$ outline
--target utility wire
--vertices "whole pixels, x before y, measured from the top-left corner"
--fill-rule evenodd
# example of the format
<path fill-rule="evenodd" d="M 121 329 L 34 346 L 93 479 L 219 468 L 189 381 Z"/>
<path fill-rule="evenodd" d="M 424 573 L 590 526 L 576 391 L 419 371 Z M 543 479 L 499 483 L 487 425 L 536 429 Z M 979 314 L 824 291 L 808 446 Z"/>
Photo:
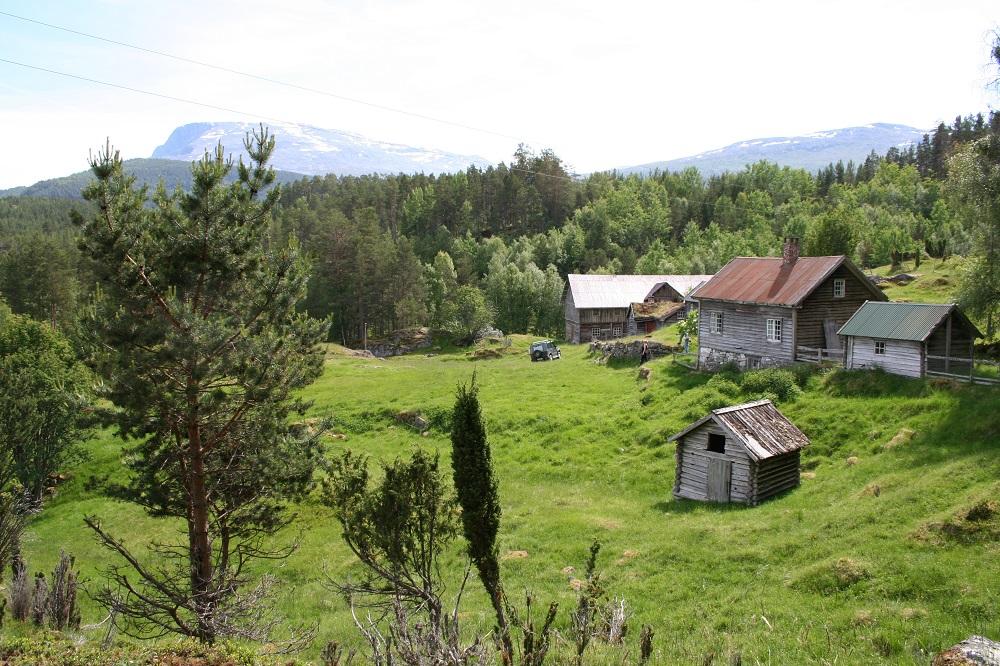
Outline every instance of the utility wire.
<path fill-rule="evenodd" d="M 127 86 L 51 69 L 12 60 L 0 57 L 0 62 L 100 85 L 169 100 L 238 114 L 262 119 L 291 124 L 299 124 L 292 121 L 217 105 Z M 579 182 L 571 177 L 545 173 L 508 165 L 508 170 L 572 182 Z M 702 200 L 668 195 L 673 199 L 683 199 L 689 204 L 699 204 L 713 206 L 718 205 L 717 201 Z M 758 212 L 752 209 L 737 206 L 733 203 L 732 208 L 749 212 Z"/>
<path fill-rule="evenodd" d="M 25 63 L 0 57 L 0 62 L 77 80 L 145 95 L 251 117 L 294 125 L 301 125 L 301 123 L 285 119 L 189 99 L 114 83 Z M 508 170 L 554 179 L 562 180 L 575 183 L 579 179 L 572 177 L 545 173 L 510 165 Z M 714 207 L 719 204 L 718 200 L 712 201 L 705 199 L 694 199 L 676 195 L 668 195 L 669 199 L 684 200 L 687 205 L 706 205 Z M 735 210 L 753 213 L 759 212 L 754 209 L 738 206 L 733 202 L 730 207 Z M 0 14 L 7 14 L 1 10 Z"/>
<path fill-rule="evenodd" d="M 0 62 L 87 82 L 169 100 L 248 116 L 290 124 L 300 124 L 288 120 L 239 110 L 212 104 L 141 89 L 41 67 L 4 58 L 0 58 Z M 579 182 L 571 177 L 545 173 L 508 165 L 508 170 L 572 182 Z M 669 199 L 683 200 L 688 204 L 715 206 L 720 202 L 703 199 L 693 199 L 675 195 L 668 195 Z M 759 212 L 756 210 L 731 204 L 732 209 L 753 213 Z"/>
<path fill-rule="evenodd" d="M 402 115 L 522 142 L 522 138 L 496 131 L 467 124 L 360 99 L 320 89 L 280 80 L 178 55 L 141 46 L 30 18 L 0 10 L 0 15 L 57 30 L 167 58 L 239 76 L 289 88 L 307 92 Z"/>
<path fill-rule="evenodd" d="M 34 70 L 91 83 L 178 102 L 189 104 L 262 119 L 291 124 L 299 124 L 278 118 L 217 105 L 146 90 L 109 82 L 20 62 L 0 57 L 0 62 L 6 63 Z"/>

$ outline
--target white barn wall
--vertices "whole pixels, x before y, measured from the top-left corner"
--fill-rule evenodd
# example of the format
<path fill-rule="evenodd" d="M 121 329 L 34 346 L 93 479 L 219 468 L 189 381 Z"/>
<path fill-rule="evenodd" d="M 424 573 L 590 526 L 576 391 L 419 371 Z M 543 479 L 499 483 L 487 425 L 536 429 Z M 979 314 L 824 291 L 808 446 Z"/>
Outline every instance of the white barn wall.
<path fill-rule="evenodd" d="M 847 369 L 857 369 L 878 367 L 890 373 L 911 377 L 923 377 L 923 366 L 922 343 L 915 341 L 885 340 L 885 354 L 877 355 L 874 352 L 875 339 L 866 337 L 852 336 L 849 341 L 846 365 Z"/>

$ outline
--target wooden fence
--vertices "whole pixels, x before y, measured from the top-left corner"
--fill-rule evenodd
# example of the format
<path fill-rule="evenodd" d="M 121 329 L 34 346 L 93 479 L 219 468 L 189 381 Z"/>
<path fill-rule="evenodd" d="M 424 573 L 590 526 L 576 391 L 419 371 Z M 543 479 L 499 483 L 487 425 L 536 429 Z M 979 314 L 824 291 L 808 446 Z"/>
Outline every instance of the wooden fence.
<path fill-rule="evenodd" d="M 827 362 L 842 363 L 844 358 L 844 352 L 842 349 L 822 348 L 815 348 L 798 346 L 796 350 L 796 360 L 804 362 L 820 364 Z"/>
<path fill-rule="evenodd" d="M 949 378 L 961 381 L 991 385 L 1000 385 L 1000 362 L 984 360 L 976 360 L 968 358 L 928 355 L 925 373 L 928 376 Z M 981 374 L 977 374 L 977 366 L 980 373 L 982 368 L 997 368 L 997 376 L 989 376 Z"/>

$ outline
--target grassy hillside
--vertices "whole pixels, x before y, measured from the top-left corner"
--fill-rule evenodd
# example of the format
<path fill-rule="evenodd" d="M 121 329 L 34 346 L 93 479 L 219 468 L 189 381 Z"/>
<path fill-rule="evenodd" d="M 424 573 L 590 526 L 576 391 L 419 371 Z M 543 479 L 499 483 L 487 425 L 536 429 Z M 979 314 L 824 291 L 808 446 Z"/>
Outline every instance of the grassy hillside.
<path fill-rule="evenodd" d="M 952 302 L 965 265 L 965 260 L 961 257 L 953 257 L 946 260 L 930 259 L 921 262 L 919 267 L 914 266 L 913 262 L 906 262 L 901 268 L 894 270 L 889 266 L 882 266 L 873 271 L 876 275 L 889 276 L 904 272 L 916 276 L 915 280 L 904 285 L 888 283 L 881 285 L 889 299 L 893 301 L 932 302 Z"/>
<path fill-rule="evenodd" d="M 455 385 L 477 371 L 503 499 L 502 552 L 527 550 L 527 558 L 504 560 L 511 596 L 530 588 L 541 601 L 560 601 L 559 630 L 565 632 L 575 598 L 565 566 L 581 570 L 592 539 L 604 543 L 601 565 L 613 594 L 626 597 L 634 610 L 632 643 L 642 622 L 655 626 L 656 663 L 727 663 L 738 652 L 745 663 L 927 663 L 929 655 L 974 633 L 1000 638 L 1000 539 L 1000 422 L 998 389 L 839 372 L 808 377 L 803 394 L 780 407 L 814 442 L 803 458 L 807 471 L 801 487 L 756 508 L 707 505 L 672 499 L 674 448 L 666 437 L 716 405 L 746 399 L 735 386 L 673 366 L 668 359 L 654 360 L 651 382 L 637 381 L 635 367 L 607 368 L 588 359 L 585 346 L 564 346 L 561 362 L 529 363 L 526 338 L 515 337 L 514 354 L 475 363 L 461 350 L 375 361 L 331 352 L 323 378 L 309 389 L 314 415 L 332 415 L 345 439 L 329 439 L 331 456 L 348 446 L 382 460 L 405 455 L 419 447 L 448 454 L 448 433 L 434 427 L 425 438 L 392 418 L 400 410 L 422 410 L 433 422 L 451 409 Z M 106 561 L 80 519 L 94 513 L 131 544 L 178 538 L 179 524 L 145 517 L 138 508 L 101 497 L 98 486 L 120 474 L 121 443 L 108 433 L 88 443 L 91 455 L 33 523 L 26 554 L 33 568 L 50 570 L 61 547 L 75 553 L 91 588 L 100 585 L 99 569 Z M 279 608 L 294 622 L 319 622 L 320 636 L 311 659 L 327 639 L 358 645 L 345 603 L 323 587 L 324 575 L 348 576 L 356 566 L 329 511 L 315 501 L 298 506 L 298 519 L 282 538 L 301 538 L 301 550 L 275 570 L 284 586 Z M 466 624 L 489 628 L 486 597 L 476 588 L 468 595 Z M 456 546 L 448 561 L 452 582 L 460 575 L 462 558 Z M 88 599 L 84 609 L 84 624 L 103 618 Z"/>

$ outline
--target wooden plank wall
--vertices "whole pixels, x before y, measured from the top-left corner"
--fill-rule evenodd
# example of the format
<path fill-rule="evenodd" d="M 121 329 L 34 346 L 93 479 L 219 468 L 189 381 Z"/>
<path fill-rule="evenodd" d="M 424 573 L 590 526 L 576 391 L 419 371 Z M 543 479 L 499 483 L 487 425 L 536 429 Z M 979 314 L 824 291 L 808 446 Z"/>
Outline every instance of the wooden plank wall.
<path fill-rule="evenodd" d="M 726 435 L 725 431 L 712 420 L 677 441 L 676 459 L 677 463 L 675 475 L 674 496 L 704 501 L 708 501 L 708 461 L 712 458 L 729 460 L 732 464 L 732 474 L 730 484 L 730 502 L 753 503 L 751 475 L 752 462 L 743 446 L 727 436 L 725 453 L 721 454 L 708 451 L 708 433 Z"/>
<path fill-rule="evenodd" d="M 800 452 L 796 451 L 763 460 L 756 465 L 752 486 L 753 504 L 755 504 L 800 484 Z"/>
<path fill-rule="evenodd" d="M 794 358 L 792 309 L 783 307 L 744 305 L 716 301 L 702 300 L 699 321 L 699 341 L 703 358 L 709 349 L 771 358 L 784 362 L 792 362 Z M 767 318 L 780 318 L 782 322 L 782 342 L 769 342 L 766 337 L 766 322 Z M 724 317 L 723 334 L 710 333 L 713 312 L 722 312 Z"/>
<path fill-rule="evenodd" d="M 797 316 L 797 326 L 796 337 L 797 345 L 815 348 L 827 348 L 824 328 L 824 320 L 829 319 L 836 321 L 838 330 L 858 310 L 865 301 L 874 299 L 872 294 L 845 265 L 841 265 L 838 269 L 819 285 L 803 302 Z M 845 279 L 845 295 L 841 298 L 833 298 L 834 279 Z"/>
<path fill-rule="evenodd" d="M 971 369 L 974 340 L 972 331 L 966 326 L 961 318 L 949 314 L 947 319 L 942 322 L 929 337 L 927 341 L 927 354 L 934 356 L 946 356 L 970 359 L 970 362 L 952 361 L 947 362 L 947 373 L 968 375 Z M 927 359 L 927 369 L 939 372 L 945 372 L 946 365 L 945 361 L 937 359 Z M 951 325 L 951 344 L 947 345 L 947 337 L 949 318 Z"/>
<path fill-rule="evenodd" d="M 577 344 L 581 342 L 580 336 L 579 315 L 575 307 L 572 290 L 567 290 L 564 308 L 565 324 L 565 338 L 568 342 Z"/>
<path fill-rule="evenodd" d="M 919 377 L 923 375 L 922 351 L 920 342 L 912 341 L 885 340 L 885 355 L 874 355 L 874 345 L 875 339 L 857 336 L 853 336 L 850 342 L 845 366 L 849 369 L 871 368 L 879 367 L 890 373 L 912 377 Z"/>
<path fill-rule="evenodd" d="M 675 456 L 676 462 L 675 482 L 673 492 L 675 497 L 705 501 L 709 500 L 709 459 L 729 460 L 732 466 L 730 485 L 730 501 L 753 505 L 800 484 L 800 452 L 796 451 L 757 462 L 753 461 L 742 444 L 728 436 L 724 454 L 708 451 L 708 435 L 712 433 L 726 436 L 726 431 L 714 421 L 710 421 L 678 440 Z"/>

